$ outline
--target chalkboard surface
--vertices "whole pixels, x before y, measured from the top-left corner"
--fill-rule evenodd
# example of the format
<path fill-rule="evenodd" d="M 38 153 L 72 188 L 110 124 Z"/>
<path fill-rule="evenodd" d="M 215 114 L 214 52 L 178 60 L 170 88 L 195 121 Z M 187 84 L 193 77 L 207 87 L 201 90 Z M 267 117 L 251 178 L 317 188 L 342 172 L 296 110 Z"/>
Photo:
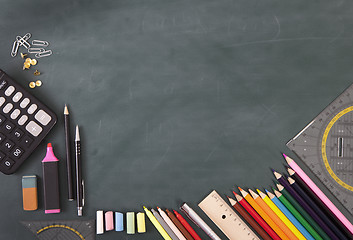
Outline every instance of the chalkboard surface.
<path fill-rule="evenodd" d="M 19 223 L 23 220 L 77 219 L 75 202 L 68 202 L 66 192 L 64 127 L 62 116 L 65 102 L 69 107 L 73 126 L 79 124 L 81 131 L 83 173 L 86 184 L 86 205 L 83 219 L 95 218 L 95 210 L 142 211 L 142 206 L 177 209 L 183 201 L 188 202 L 210 225 L 222 239 L 226 238 L 196 205 L 215 188 L 223 197 L 236 187 L 264 189 L 274 185 L 270 166 L 284 172 L 282 151 L 294 157 L 284 144 L 299 131 L 352 82 L 353 4 L 348 1 L 328 1 L 317 3 L 305 1 L 211 0 L 170 0 L 52 1 L 46 0 L 20 1 L 0 0 L 0 67 L 25 87 L 31 81 L 40 79 L 44 85 L 29 90 L 56 112 L 59 118 L 57 125 L 17 173 L 10 176 L 0 175 L 1 188 L 0 213 L 0 239 L 33 239 L 33 235 Z M 61 195 L 62 214 L 44 215 L 42 181 L 39 182 L 39 211 L 25 213 L 22 208 L 21 175 L 36 174 L 41 181 L 41 161 L 45 155 L 45 146 L 50 141 L 53 145 L 55 154 L 60 159 Z M 18 56 L 13 59 L 10 55 L 13 42 L 18 34 L 22 36 L 28 32 L 32 33 L 32 39 L 47 40 L 54 55 L 38 60 L 38 64 L 29 70 L 22 71 L 23 60 Z M 147 233 L 133 235 L 111 232 L 96 239 L 162 239 L 151 223 L 147 220 Z M 325 188 L 327 194 L 349 219 L 353 218 Z M 39 77 L 32 75 L 36 68 L 42 73 Z M 202 230 L 196 229 L 201 237 L 207 239 Z M 299 162 L 303 169 L 307 170 L 303 163 Z M 317 178 L 312 178 L 322 187 Z"/>

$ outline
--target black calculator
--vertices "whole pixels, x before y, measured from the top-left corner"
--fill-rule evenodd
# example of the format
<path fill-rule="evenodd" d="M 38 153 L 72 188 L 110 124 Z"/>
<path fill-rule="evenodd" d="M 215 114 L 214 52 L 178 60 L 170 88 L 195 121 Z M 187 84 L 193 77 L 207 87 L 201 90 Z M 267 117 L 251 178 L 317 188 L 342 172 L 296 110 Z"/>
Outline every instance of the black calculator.
<path fill-rule="evenodd" d="M 4 72 L 0 68 L 0 171 L 6 174 L 10 174 L 14 173 L 36 148 L 56 123 L 57 119 L 55 113 L 17 83 Z"/>

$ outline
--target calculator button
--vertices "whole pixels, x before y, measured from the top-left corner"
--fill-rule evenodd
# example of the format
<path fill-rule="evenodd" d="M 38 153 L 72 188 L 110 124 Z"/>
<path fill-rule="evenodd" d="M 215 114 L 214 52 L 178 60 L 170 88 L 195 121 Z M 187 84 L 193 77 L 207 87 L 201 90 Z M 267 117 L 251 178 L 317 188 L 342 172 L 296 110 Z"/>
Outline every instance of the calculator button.
<path fill-rule="evenodd" d="M 0 151 L 0 160 L 3 160 L 5 158 L 5 154 L 4 153 Z"/>
<path fill-rule="evenodd" d="M 28 109 L 27 111 L 29 114 L 33 114 L 36 110 L 38 106 L 36 104 L 32 104 Z"/>
<path fill-rule="evenodd" d="M 15 126 L 13 123 L 9 122 L 7 122 L 4 126 L 6 132 L 11 133 L 9 132 L 13 132 L 12 131 Z"/>
<path fill-rule="evenodd" d="M 21 148 L 17 147 L 14 147 L 16 148 L 12 151 L 11 155 L 16 158 L 18 158 L 23 154 L 23 150 Z"/>
<path fill-rule="evenodd" d="M 0 106 L 2 106 L 4 104 L 5 100 L 5 98 L 4 97 L 0 97 Z"/>
<path fill-rule="evenodd" d="M 22 137 L 24 133 L 22 130 L 18 129 L 16 129 L 13 133 L 13 134 L 17 140 L 20 140 Z"/>
<path fill-rule="evenodd" d="M 6 80 L 2 80 L 0 83 L 0 90 L 4 89 L 6 87 L 7 83 L 7 81 Z"/>
<path fill-rule="evenodd" d="M 6 119 L 6 117 L 4 117 L 4 116 L 0 114 L 0 126 L 3 124 Z"/>
<path fill-rule="evenodd" d="M 23 94 L 21 92 L 17 92 L 12 99 L 14 102 L 17 102 L 22 98 Z"/>
<path fill-rule="evenodd" d="M 0 134 L 0 143 L 5 139 L 5 135 L 1 133 Z"/>
<path fill-rule="evenodd" d="M 28 136 L 24 136 L 22 141 L 26 147 L 29 147 L 33 141 L 33 139 Z"/>
<path fill-rule="evenodd" d="M 10 96 L 15 90 L 15 87 L 14 86 L 10 86 L 6 89 L 5 94 L 6 96 Z"/>
<path fill-rule="evenodd" d="M 23 108 L 27 107 L 27 106 L 30 102 L 31 101 L 27 98 L 24 98 L 20 104 L 20 107 Z"/>
<path fill-rule="evenodd" d="M 28 116 L 24 115 L 22 115 L 18 121 L 18 124 L 22 126 L 23 125 L 25 124 L 28 119 Z"/>
<path fill-rule="evenodd" d="M 39 110 L 35 116 L 35 119 L 39 121 L 39 122 L 45 126 L 51 121 L 51 116 L 44 111 L 43 110 Z"/>
<path fill-rule="evenodd" d="M 7 103 L 3 109 L 4 114 L 5 113 L 9 113 L 13 107 L 13 104 L 11 103 Z"/>
<path fill-rule="evenodd" d="M 42 127 L 41 127 L 36 123 L 34 121 L 30 121 L 26 126 L 27 127 L 25 127 L 27 131 L 31 133 L 33 136 L 37 137 L 42 131 Z"/>
<path fill-rule="evenodd" d="M 2 162 L 1 161 L 1 165 L 7 168 L 8 169 L 10 169 L 15 163 L 12 159 L 8 158 L 8 159 Z"/>
<path fill-rule="evenodd" d="M 6 150 L 10 151 L 14 146 L 15 145 L 11 140 L 7 139 L 3 144 L 3 146 L 4 146 Z"/>
<path fill-rule="evenodd" d="M 11 114 L 10 116 L 12 119 L 16 119 L 20 114 L 20 110 L 19 109 L 15 109 Z"/>

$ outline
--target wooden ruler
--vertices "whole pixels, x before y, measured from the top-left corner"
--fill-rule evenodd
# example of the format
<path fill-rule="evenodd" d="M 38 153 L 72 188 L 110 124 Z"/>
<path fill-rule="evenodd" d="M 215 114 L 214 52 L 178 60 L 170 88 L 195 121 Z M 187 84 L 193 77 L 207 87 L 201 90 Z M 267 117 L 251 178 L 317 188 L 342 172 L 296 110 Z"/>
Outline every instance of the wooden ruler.
<path fill-rule="evenodd" d="M 222 231 L 229 239 L 234 240 L 254 240 L 259 239 L 255 234 L 243 221 L 233 210 L 221 197 L 214 189 L 202 202 L 200 202 L 198 206 L 203 210 L 206 214 Z"/>

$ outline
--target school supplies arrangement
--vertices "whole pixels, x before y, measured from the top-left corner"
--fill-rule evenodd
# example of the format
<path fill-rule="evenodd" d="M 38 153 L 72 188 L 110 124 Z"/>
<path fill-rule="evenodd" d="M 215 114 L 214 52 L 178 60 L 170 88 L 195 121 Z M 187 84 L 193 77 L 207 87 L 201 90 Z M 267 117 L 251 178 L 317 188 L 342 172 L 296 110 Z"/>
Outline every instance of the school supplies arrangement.
<path fill-rule="evenodd" d="M 16 57 L 19 49 L 22 46 L 27 49 L 27 52 L 30 53 L 35 54 L 36 59 L 37 58 L 46 57 L 52 55 L 52 50 L 47 50 L 43 48 L 49 46 L 49 42 L 41 40 L 34 40 L 30 43 L 28 40 L 32 37 L 31 33 L 26 33 L 23 37 L 18 35 L 13 43 L 12 47 L 11 54 L 12 57 Z"/>
<path fill-rule="evenodd" d="M 253 240 L 259 239 L 247 225 L 243 221 L 238 215 L 220 196 L 214 189 L 205 199 L 201 201 L 198 205 L 206 214 L 222 231 L 229 239 L 233 239 L 246 240 L 246 239 Z"/>
<path fill-rule="evenodd" d="M 76 220 L 58 220 L 56 221 L 22 221 L 21 223 L 27 228 L 35 235 L 37 239 L 42 240 L 55 240 L 59 239 L 64 240 L 95 240 L 95 220 L 86 220 L 82 221 Z"/>
<path fill-rule="evenodd" d="M 60 213 L 60 208 L 59 185 L 59 181 L 58 162 L 59 160 L 55 157 L 51 143 L 48 143 L 47 148 L 47 152 L 45 157 L 42 162 L 43 176 L 44 199 L 45 209 L 45 214 L 54 213 Z"/>
<path fill-rule="evenodd" d="M 352 120 L 353 114 L 353 85 L 351 85 L 330 104 L 302 130 L 286 144 L 298 156 L 327 187 L 346 208 L 353 214 L 353 178 L 352 151 L 350 147 L 350 140 L 353 136 L 353 124 Z M 353 233 L 353 228 L 349 221 L 344 219 L 342 215 L 337 212 L 337 208 L 319 191 L 313 186 L 312 190 L 325 204 L 336 217 L 342 219 L 344 225 Z M 295 172 L 297 170 L 292 167 Z"/>
<path fill-rule="evenodd" d="M 37 147 L 44 138 L 56 123 L 57 119 L 56 115 L 51 110 L 23 88 L 4 72 L 0 69 L 0 130 L 0 144 L 0 171 L 6 174 L 11 174 L 15 172 Z"/>

